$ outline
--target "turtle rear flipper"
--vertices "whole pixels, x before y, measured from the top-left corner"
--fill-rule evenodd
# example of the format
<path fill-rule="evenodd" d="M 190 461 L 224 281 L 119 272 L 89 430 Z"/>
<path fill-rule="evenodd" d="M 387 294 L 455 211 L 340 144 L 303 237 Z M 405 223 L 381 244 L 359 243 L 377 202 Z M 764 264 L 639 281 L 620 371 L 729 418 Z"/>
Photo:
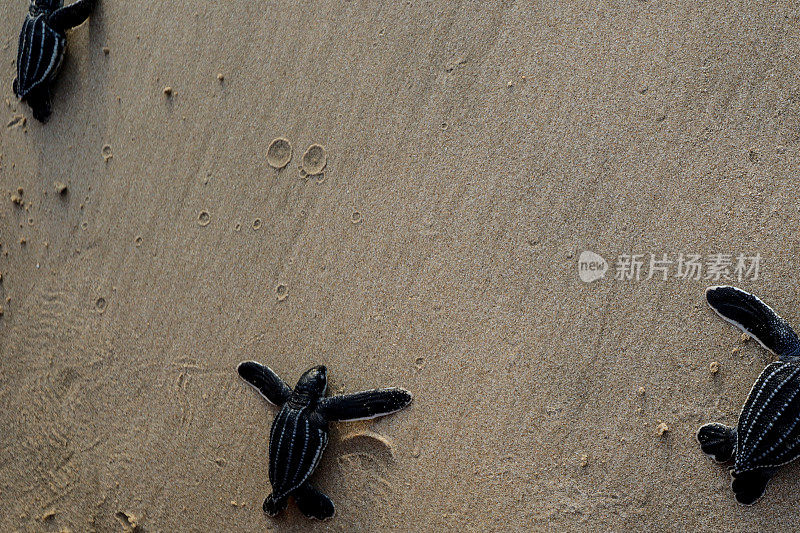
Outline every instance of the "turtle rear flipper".
<path fill-rule="evenodd" d="M 716 462 L 726 462 L 732 460 L 735 452 L 737 437 L 735 428 L 718 423 L 704 424 L 698 431 L 697 438 L 703 453 L 711 456 Z"/>
<path fill-rule="evenodd" d="M 45 123 L 48 121 L 51 114 L 51 101 L 49 89 L 43 87 L 30 92 L 27 96 L 26 100 L 31 109 L 33 117 L 41 123 Z"/>
<path fill-rule="evenodd" d="M 762 346 L 785 360 L 795 360 L 800 359 L 800 339 L 786 320 L 782 319 L 778 314 L 756 296 L 737 288 L 729 286 L 716 286 L 706 289 L 706 298 L 712 309 L 724 319 L 733 324 L 758 341 Z"/>
<path fill-rule="evenodd" d="M 282 511 L 286 509 L 288 502 L 288 498 L 283 498 L 279 500 L 275 500 L 271 493 L 265 500 L 262 506 L 264 512 L 268 515 L 274 517 Z"/>
<path fill-rule="evenodd" d="M 738 473 L 732 471 L 732 489 L 738 502 L 745 505 L 751 505 L 758 501 L 764 493 L 767 485 L 773 474 L 773 470 L 769 469 L 762 469 Z"/>
<path fill-rule="evenodd" d="M 334 516 L 335 512 L 335 508 L 333 503 L 330 498 L 314 487 L 309 483 L 304 483 L 294 494 L 295 500 L 299 509 L 305 516 L 321 520 L 325 520 Z"/>

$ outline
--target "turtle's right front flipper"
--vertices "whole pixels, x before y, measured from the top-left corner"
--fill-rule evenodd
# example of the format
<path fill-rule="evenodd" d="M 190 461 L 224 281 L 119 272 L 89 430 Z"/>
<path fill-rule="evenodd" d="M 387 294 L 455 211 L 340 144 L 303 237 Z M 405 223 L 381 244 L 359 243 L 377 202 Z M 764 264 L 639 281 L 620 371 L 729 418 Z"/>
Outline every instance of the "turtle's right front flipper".
<path fill-rule="evenodd" d="M 63 33 L 67 30 L 83 23 L 89 17 L 95 6 L 97 0 L 78 0 L 72 4 L 61 8 L 55 11 L 49 18 L 48 22 L 52 28 Z"/>
<path fill-rule="evenodd" d="M 237 370 L 241 378 L 258 390 L 265 399 L 277 406 L 281 406 L 288 400 L 292 392 L 291 388 L 272 370 L 266 366 L 254 361 L 247 361 L 239 364 Z"/>
<path fill-rule="evenodd" d="M 716 286 L 706 289 L 706 297 L 709 304 L 722 318 L 736 326 L 754 338 L 764 347 L 786 361 L 800 357 L 800 340 L 787 321 L 783 319 L 773 310 L 756 296 L 737 288 L 729 286 Z"/>

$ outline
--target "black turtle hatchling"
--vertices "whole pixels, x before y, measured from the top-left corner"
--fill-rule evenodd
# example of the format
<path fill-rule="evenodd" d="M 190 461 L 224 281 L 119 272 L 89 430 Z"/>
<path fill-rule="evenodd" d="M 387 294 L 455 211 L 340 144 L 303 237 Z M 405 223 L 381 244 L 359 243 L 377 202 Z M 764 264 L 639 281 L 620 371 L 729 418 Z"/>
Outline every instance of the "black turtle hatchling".
<path fill-rule="evenodd" d="M 697 438 L 702 450 L 719 462 L 731 461 L 732 489 L 738 502 L 749 505 L 755 503 L 763 494 L 768 482 L 778 467 L 800 457 L 800 340 L 789 324 L 756 296 L 734 287 L 718 286 L 706 289 L 707 301 L 716 313 L 754 338 L 766 349 L 778 356 L 779 360 L 768 365 L 756 380 L 742 409 L 736 428 L 717 423 L 706 424 L 699 429 Z"/>
<path fill-rule="evenodd" d="M 390 414 L 404 408 L 412 402 L 412 396 L 408 391 L 398 388 L 384 388 L 325 398 L 327 386 L 327 371 L 325 366 L 316 366 L 303 373 L 293 391 L 272 369 L 253 361 L 247 361 L 238 365 L 238 373 L 248 383 L 254 387 L 271 403 L 282 408 L 273 420 L 269 442 L 269 477 L 273 491 L 264 501 L 263 511 L 273 517 L 286 508 L 289 496 L 293 496 L 301 512 L 308 517 L 322 520 L 332 517 L 335 511 L 332 501 L 324 494 L 310 484 L 308 480 L 318 465 L 328 441 L 328 423 L 332 421 L 348 421 L 374 418 Z"/>
<path fill-rule="evenodd" d="M 66 42 L 66 30 L 81 24 L 87 19 L 96 4 L 96 0 L 79 0 L 64 8 L 62 0 L 31 0 L 29 10 L 20 32 L 17 61 L 17 75 L 13 83 L 14 94 L 30 106 L 34 117 L 41 122 L 46 122 L 51 112 L 50 97 L 50 87 L 58 72 L 63 60 Z"/>

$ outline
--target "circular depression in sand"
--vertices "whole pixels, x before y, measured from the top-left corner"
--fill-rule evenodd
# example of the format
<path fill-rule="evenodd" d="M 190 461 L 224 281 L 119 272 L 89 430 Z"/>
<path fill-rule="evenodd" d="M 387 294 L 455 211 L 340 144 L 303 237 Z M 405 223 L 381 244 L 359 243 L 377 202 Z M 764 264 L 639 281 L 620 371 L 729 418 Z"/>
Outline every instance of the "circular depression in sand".
<path fill-rule="evenodd" d="M 317 175 L 322 173 L 327 163 L 327 156 L 324 147 L 317 144 L 312 144 L 303 155 L 302 162 L 303 169 L 307 172 L 308 175 Z"/>
<path fill-rule="evenodd" d="M 270 166 L 276 169 L 282 169 L 288 164 L 292 156 L 292 147 L 290 142 L 284 138 L 275 138 L 268 147 L 267 156 L 267 161 Z"/>

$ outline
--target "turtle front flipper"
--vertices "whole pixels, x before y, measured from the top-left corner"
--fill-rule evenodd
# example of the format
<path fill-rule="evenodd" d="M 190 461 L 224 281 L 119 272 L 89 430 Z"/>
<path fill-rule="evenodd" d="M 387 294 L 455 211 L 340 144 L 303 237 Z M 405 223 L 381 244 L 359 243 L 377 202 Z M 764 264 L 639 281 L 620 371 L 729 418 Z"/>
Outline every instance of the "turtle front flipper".
<path fill-rule="evenodd" d="M 699 428 L 697 435 L 697 439 L 704 453 L 711 456 L 716 462 L 727 462 L 733 459 L 736 447 L 737 437 L 735 428 L 718 423 L 708 423 Z"/>
<path fill-rule="evenodd" d="M 254 361 L 246 361 L 238 364 L 237 371 L 242 379 L 258 390 L 263 397 L 273 404 L 277 406 L 283 405 L 289 398 L 292 392 L 291 388 L 272 370 L 266 366 Z"/>
<path fill-rule="evenodd" d="M 773 310 L 756 296 L 737 288 L 729 286 L 717 286 L 706 289 L 706 297 L 709 304 L 716 313 L 754 338 L 764 347 L 784 360 L 800 360 L 800 340 L 787 321 L 783 319 Z"/>
<path fill-rule="evenodd" d="M 325 520 L 334 516 L 335 512 L 335 508 L 333 503 L 330 498 L 307 482 L 297 489 L 294 495 L 298 508 L 305 516 L 321 520 Z"/>
<path fill-rule="evenodd" d="M 282 511 L 286 509 L 288 502 L 288 498 L 283 498 L 278 500 L 274 499 L 271 493 L 265 500 L 262 506 L 263 511 L 268 515 L 274 517 Z"/>
<path fill-rule="evenodd" d="M 72 4 L 61 8 L 55 11 L 49 18 L 48 22 L 52 28 L 63 33 L 67 30 L 83 23 L 89 17 L 95 6 L 97 0 L 78 0 Z"/>
<path fill-rule="evenodd" d="M 348 421 L 369 419 L 387 415 L 400 410 L 409 405 L 413 399 L 411 393 L 401 388 L 386 388 L 364 391 L 356 393 L 325 398 L 320 401 L 317 411 L 328 421 Z"/>
<path fill-rule="evenodd" d="M 738 502 L 745 505 L 752 505 L 762 497 L 765 491 L 767 485 L 774 473 L 774 469 L 760 469 L 740 473 L 732 472 L 732 489 Z"/>

